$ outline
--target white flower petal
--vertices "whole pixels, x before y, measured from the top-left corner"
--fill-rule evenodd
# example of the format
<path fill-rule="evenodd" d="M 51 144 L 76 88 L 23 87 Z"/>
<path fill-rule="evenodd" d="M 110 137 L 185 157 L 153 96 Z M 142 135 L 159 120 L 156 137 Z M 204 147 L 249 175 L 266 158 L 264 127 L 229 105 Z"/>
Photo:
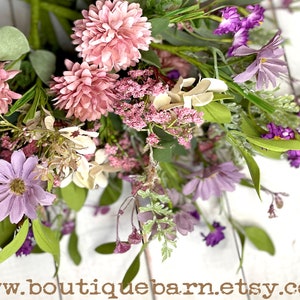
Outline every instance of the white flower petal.
<path fill-rule="evenodd" d="M 214 78 L 205 78 L 201 81 L 209 80 L 207 81 L 210 81 L 210 85 L 207 90 L 207 91 L 218 92 L 224 92 L 228 90 L 228 86 L 227 85 L 224 81 Z"/>

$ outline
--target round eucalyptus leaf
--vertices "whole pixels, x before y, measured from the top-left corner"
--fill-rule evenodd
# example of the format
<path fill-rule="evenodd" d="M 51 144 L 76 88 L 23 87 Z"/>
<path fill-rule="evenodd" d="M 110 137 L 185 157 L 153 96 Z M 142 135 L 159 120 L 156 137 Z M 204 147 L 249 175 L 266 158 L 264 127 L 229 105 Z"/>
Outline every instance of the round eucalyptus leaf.
<path fill-rule="evenodd" d="M 38 77 L 46 84 L 48 84 L 51 78 L 51 75 L 54 74 L 55 69 L 56 59 L 55 55 L 51 52 L 46 50 L 37 50 L 30 53 L 29 57 L 33 67 Z"/>
<path fill-rule="evenodd" d="M 25 35 L 18 29 L 12 26 L 2 26 L 4 27 L 0 27 L 0 61 L 16 60 L 22 55 L 30 51 L 30 49 L 28 41 Z"/>

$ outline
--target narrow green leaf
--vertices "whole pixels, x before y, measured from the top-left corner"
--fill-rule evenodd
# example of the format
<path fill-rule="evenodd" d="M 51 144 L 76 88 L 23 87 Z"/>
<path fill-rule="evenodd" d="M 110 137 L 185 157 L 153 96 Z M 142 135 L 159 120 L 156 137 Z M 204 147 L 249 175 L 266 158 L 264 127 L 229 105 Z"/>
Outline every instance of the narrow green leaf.
<path fill-rule="evenodd" d="M 20 230 L 10 243 L 5 246 L 0 252 L 0 263 L 1 263 L 11 256 L 17 252 L 23 244 L 26 238 L 29 228 L 29 223 L 28 219 L 26 219 L 23 224 Z"/>
<path fill-rule="evenodd" d="M 65 187 L 60 189 L 60 192 L 63 199 L 72 210 L 78 211 L 81 209 L 85 202 L 88 192 L 87 188 L 83 188 L 79 187 L 72 182 L 67 186 Z"/>
<path fill-rule="evenodd" d="M 34 85 L 27 91 L 26 92 L 21 98 L 14 102 L 14 103 L 10 108 L 9 112 L 5 115 L 7 116 L 9 116 L 11 115 L 23 106 L 34 98 L 35 91 L 36 85 Z"/>
<path fill-rule="evenodd" d="M 238 271 L 242 268 L 244 258 L 245 242 L 245 236 L 241 231 L 236 228 L 235 229 L 237 230 L 238 236 L 240 240 L 241 246 L 240 262 L 239 266 Z"/>
<path fill-rule="evenodd" d="M 244 229 L 246 236 L 255 247 L 259 250 L 264 251 L 270 254 L 270 255 L 274 255 L 275 253 L 275 248 L 273 243 L 271 239 L 267 233 L 261 228 L 254 226 L 245 226 Z"/>
<path fill-rule="evenodd" d="M 82 15 L 78 12 L 72 9 L 70 9 L 66 7 L 54 4 L 47 2 L 42 2 L 41 0 L 40 5 L 41 9 L 43 9 L 56 15 L 62 17 L 66 18 L 70 20 L 74 20 L 81 19 L 82 17 Z"/>
<path fill-rule="evenodd" d="M 260 170 L 255 160 L 251 154 L 247 152 L 248 151 L 242 148 L 243 147 L 239 147 L 239 149 L 243 156 L 245 160 L 249 170 L 252 180 L 255 189 L 260 199 Z"/>
<path fill-rule="evenodd" d="M 277 140 L 265 139 L 257 137 L 246 137 L 249 142 L 255 145 L 272 151 L 279 152 L 285 152 L 289 150 L 300 150 L 300 141 L 298 140 Z"/>
<path fill-rule="evenodd" d="M 0 27 L 0 61 L 3 61 L 16 60 L 22 56 L 24 54 L 30 51 L 30 49 L 28 41 L 25 35 L 18 29 L 12 26 L 2 26 L 4 27 Z"/>
<path fill-rule="evenodd" d="M 131 281 L 135 278 L 140 268 L 140 254 L 138 254 L 133 261 L 126 272 L 122 281 L 122 287 L 125 288 L 126 288 Z"/>
<path fill-rule="evenodd" d="M 33 234 L 36 242 L 40 249 L 53 255 L 54 258 L 57 263 L 59 263 L 60 249 L 59 243 L 59 239 L 57 238 L 57 234 L 50 228 L 42 224 L 39 219 L 36 219 L 32 221 L 33 229 Z"/>
<path fill-rule="evenodd" d="M 247 117 L 246 116 L 242 116 L 242 119 L 241 128 L 243 132 L 244 133 L 249 136 L 255 136 L 259 137 L 262 132 L 261 128 L 253 121 Z"/>
<path fill-rule="evenodd" d="M 45 50 L 37 50 L 30 53 L 29 58 L 35 71 L 38 76 L 44 83 L 48 85 L 52 75 L 54 74 L 56 61 L 56 57 L 52 52 Z"/>
<path fill-rule="evenodd" d="M 78 237 L 75 231 L 73 231 L 70 236 L 68 246 L 68 251 L 71 258 L 76 265 L 79 265 L 81 261 L 81 256 L 78 247 Z"/>
<path fill-rule="evenodd" d="M 145 62 L 151 65 L 153 65 L 159 68 L 161 67 L 160 59 L 159 58 L 157 54 L 152 50 L 147 50 L 149 51 L 140 51 L 142 56 L 141 60 L 142 59 Z"/>
<path fill-rule="evenodd" d="M 11 223 L 8 217 L 6 218 L 0 222 L 0 247 L 2 248 L 6 245 L 8 241 L 10 241 L 13 236 L 14 232 L 16 228 L 16 224 L 11 224 Z"/>
<path fill-rule="evenodd" d="M 202 111 L 204 113 L 203 117 L 206 121 L 210 122 L 223 123 L 229 123 L 231 120 L 231 113 L 229 109 L 224 105 L 217 102 L 212 102 L 204 106 L 196 107 L 197 112 L 198 111 Z"/>
<path fill-rule="evenodd" d="M 122 180 L 117 177 L 113 177 L 109 182 L 109 185 L 105 188 L 100 198 L 99 203 L 100 206 L 110 205 L 116 202 L 119 198 L 122 192 Z"/>
<path fill-rule="evenodd" d="M 114 253 L 114 251 L 116 247 L 116 243 L 115 242 L 112 242 L 108 243 L 102 244 L 95 248 L 95 251 L 100 254 L 110 254 Z"/>

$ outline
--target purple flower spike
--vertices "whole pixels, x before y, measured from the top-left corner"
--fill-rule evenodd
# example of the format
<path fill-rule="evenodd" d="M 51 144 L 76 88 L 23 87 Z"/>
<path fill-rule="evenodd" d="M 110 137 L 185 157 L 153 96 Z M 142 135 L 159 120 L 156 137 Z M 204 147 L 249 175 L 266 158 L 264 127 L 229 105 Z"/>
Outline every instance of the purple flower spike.
<path fill-rule="evenodd" d="M 293 167 L 298 168 L 300 167 L 300 150 L 291 150 L 287 151 L 288 158 L 286 158 L 290 161 L 290 165 Z"/>
<path fill-rule="evenodd" d="M 205 236 L 203 233 L 202 236 L 203 236 L 207 246 L 212 246 L 212 247 L 216 245 L 225 238 L 223 231 L 226 227 L 219 225 L 221 224 L 217 222 L 213 222 L 212 226 L 214 227 L 214 230 L 212 231 L 207 235 Z"/>
<path fill-rule="evenodd" d="M 27 236 L 23 244 L 16 253 L 16 256 L 20 256 L 24 255 L 26 256 L 30 254 L 35 245 L 35 242 L 33 233 L 32 228 L 29 228 L 29 230 L 27 234 Z"/>
<path fill-rule="evenodd" d="M 214 32 L 214 34 L 221 35 L 226 34 L 230 32 L 235 32 L 240 28 L 241 24 L 241 19 L 236 7 L 226 7 L 225 9 L 221 10 L 222 14 L 222 20 L 218 27 Z"/>
<path fill-rule="evenodd" d="M 265 10 L 262 6 L 258 5 L 249 5 L 245 8 L 247 8 L 247 10 L 251 12 L 247 17 L 242 20 L 242 27 L 246 28 L 248 30 L 260 25 L 263 22 L 264 18 L 264 14 Z"/>

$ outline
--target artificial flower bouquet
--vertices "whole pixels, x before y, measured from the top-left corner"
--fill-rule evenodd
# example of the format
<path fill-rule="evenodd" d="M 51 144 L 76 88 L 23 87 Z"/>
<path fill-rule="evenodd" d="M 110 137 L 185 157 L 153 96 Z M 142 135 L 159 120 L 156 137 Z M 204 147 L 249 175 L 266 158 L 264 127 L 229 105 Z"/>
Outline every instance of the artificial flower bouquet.
<path fill-rule="evenodd" d="M 101 214 L 110 214 L 110 205 L 120 202 L 118 214 L 110 216 L 116 220 L 116 236 L 111 236 L 111 242 L 95 248 L 98 253 L 124 253 L 134 246 L 141 249 L 124 277 L 131 280 L 136 273 L 139 257 L 153 239 L 161 241 L 162 260 L 167 259 L 176 246 L 177 239 L 195 230 L 199 230 L 199 242 L 214 247 L 226 237 L 226 229 L 219 220 L 219 215 L 203 214 L 200 202 L 219 198 L 220 213 L 225 215 L 223 202 L 227 192 L 233 192 L 239 183 L 255 190 L 260 198 L 262 189 L 271 194 L 269 217 L 276 217 L 276 209 L 282 207 L 284 193 L 273 192 L 260 185 L 260 170 L 254 155 L 261 155 L 275 159 L 283 159 L 294 168 L 300 166 L 299 109 L 293 95 L 280 94 L 280 78 L 287 78 L 288 69 L 283 58 L 283 38 L 278 30 L 264 27 L 266 9 L 257 1 L 208 1 L 182 0 L 144 1 L 101 0 L 78 7 L 73 0 L 58 1 L 28 0 L 31 9 L 30 32 L 28 38 L 16 27 L 6 26 L 0 28 L 0 130 L 0 262 L 13 255 L 32 255 L 36 252 L 50 252 L 59 268 L 60 239 L 69 234 L 69 254 L 76 264 L 81 263 L 78 248 L 79 237 L 76 232 L 76 215 L 85 204 L 89 191 L 99 188 L 102 192 L 94 213 L 101 223 Z M 274 254 L 273 243 L 263 228 L 240 224 L 233 217 L 228 220 L 239 236 L 242 248 L 246 238 L 259 249 Z M 50 14 L 54 16 L 71 39 L 60 46 Z M 124 211 L 130 211 L 128 222 L 129 234 L 126 238 L 119 236 L 120 218 L 125 218 Z M 131 192 L 126 199 L 119 200 L 124 183 L 130 184 Z M 206 225 L 207 232 L 200 232 L 198 224 Z M 249 178 L 242 171 L 248 168 Z"/>

